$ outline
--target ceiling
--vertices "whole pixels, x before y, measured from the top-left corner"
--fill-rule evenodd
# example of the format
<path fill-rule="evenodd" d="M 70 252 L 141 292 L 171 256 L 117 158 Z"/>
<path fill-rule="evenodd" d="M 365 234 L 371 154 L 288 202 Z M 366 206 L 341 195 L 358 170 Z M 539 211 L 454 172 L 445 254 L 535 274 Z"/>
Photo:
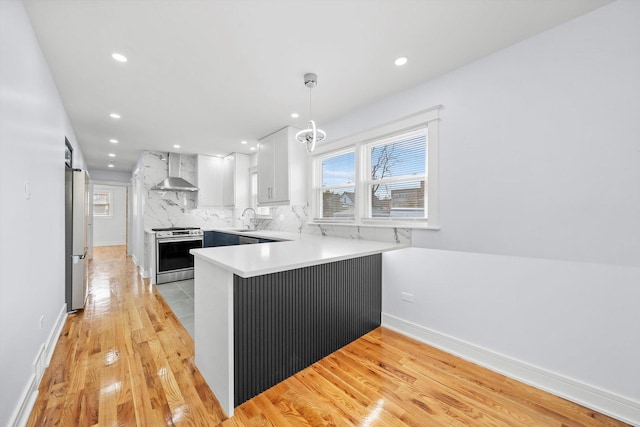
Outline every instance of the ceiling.
<path fill-rule="evenodd" d="M 49 65 L 89 169 L 107 170 L 111 160 L 115 171 L 131 171 L 143 149 L 221 155 L 236 152 L 252 153 L 258 139 L 286 125 L 304 128 L 309 118 L 309 90 L 303 85 L 304 72 L 318 73 L 318 86 L 312 90 L 312 117 L 320 126 L 358 108 L 394 93 L 417 85 L 610 2 L 598 0 L 234 0 L 22 0 Z M 116 51 L 128 57 L 127 63 L 117 62 L 110 56 Z M 398 56 L 408 56 L 409 62 L 400 68 L 393 64 Z M 122 115 L 117 121 L 108 115 L 113 112 Z M 290 117 L 292 111 L 301 114 L 297 120 Z"/>

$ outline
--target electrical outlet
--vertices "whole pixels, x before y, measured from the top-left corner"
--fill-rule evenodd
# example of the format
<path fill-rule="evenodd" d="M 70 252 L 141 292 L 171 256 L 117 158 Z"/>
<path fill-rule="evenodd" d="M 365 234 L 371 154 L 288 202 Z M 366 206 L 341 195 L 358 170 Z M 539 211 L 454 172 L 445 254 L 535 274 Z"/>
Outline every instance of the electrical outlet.
<path fill-rule="evenodd" d="M 414 295 L 406 292 L 401 292 L 401 300 L 413 303 L 414 301 Z"/>

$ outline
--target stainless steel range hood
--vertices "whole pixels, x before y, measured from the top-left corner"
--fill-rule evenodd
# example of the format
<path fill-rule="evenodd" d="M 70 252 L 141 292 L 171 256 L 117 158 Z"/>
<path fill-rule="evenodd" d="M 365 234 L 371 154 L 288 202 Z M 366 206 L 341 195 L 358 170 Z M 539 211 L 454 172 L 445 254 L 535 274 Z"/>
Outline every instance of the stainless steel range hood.
<path fill-rule="evenodd" d="M 168 177 L 152 188 L 152 190 L 163 191 L 198 191 L 198 188 L 181 177 L 181 155 L 178 153 L 168 153 Z"/>

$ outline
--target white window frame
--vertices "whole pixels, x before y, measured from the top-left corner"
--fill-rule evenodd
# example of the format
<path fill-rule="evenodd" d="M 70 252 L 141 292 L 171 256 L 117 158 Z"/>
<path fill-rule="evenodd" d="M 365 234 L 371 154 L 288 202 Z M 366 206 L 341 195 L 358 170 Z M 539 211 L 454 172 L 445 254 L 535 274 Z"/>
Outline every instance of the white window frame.
<path fill-rule="evenodd" d="M 416 129 L 408 131 L 404 130 L 389 136 L 365 143 L 361 143 L 361 156 L 364 167 L 362 168 L 363 174 L 359 181 L 362 185 L 362 194 L 367 196 L 361 198 L 361 219 L 363 223 L 386 221 L 393 220 L 395 224 L 400 218 L 396 218 L 372 217 L 372 204 L 370 186 L 377 184 L 389 184 L 420 180 L 427 182 L 427 163 L 425 158 L 425 171 L 417 175 L 388 177 L 376 180 L 371 179 L 371 153 L 374 148 L 382 145 L 386 145 L 393 141 L 399 141 L 401 136 L 407 136 L 412 133 L 428 133 L 427 126 L 421 126 Z M 428 219 L 424 217 L 420 218 L 402 218 L 405 221 L 420 221 L 424 222 Z M 426 202 L 424 208 L 428 212 Z M 424 156 L 428 158 L 426 150 Z M 428 191 L 425 184 L 425 193 Z M 428 134 L 427 136 L 427 146 L 428 144 Z M 425 202 L 427 199 L 425 194 Z"/>
<path fill-rule="evenodd" d="M 359 217 L 358 188 L 359 175 L 357 158 L 359 153 L 355 152 L 353 146 L 342 149 L 329 152 L 323 155 L 317 156 L 315 160 L 317 167 L 315 167 L 315 175 L 311 181 L 317 183 L 315 191 L 313 193 L 313 201 L 312 206 L 316 206 L 318 210 L 313 210 L 317 221 L 325 223 L 328 222 L 342 224 L 348 224 L 352 223 Z M 343 188 L 348 185 L 343 184 L 328 186 L 323 186 L 322 165 L 325 159 L 349 153 L 354 152 L 356 160 L 354 165 L 355 169 L 354 173 L 355 181 L 353 185 L 356 200 L 354 204 L 354 219 L 334 219 L 322 218 L 322 191 L 328 189 Z"/>
<path fill-rule="evenodd" d="M 309 163 L 310 177 L 310 186 L 309 190 L 311 214 L 309 218 L 309 224 L 336 224 L 360 226 L 421 228 L 430 229 L 439 229 L 438 198 L 439 111 L 443 107 L 439 105 L 402 118 L 378 127 L 373 128 L 320 147 L 316 147 L 315 155 L 310 157 Z M 426 192 L 425 200 L 426 218 L 367 218 L 362 215 L 369 211 L 367 189 L 371 181 L 370 170 L 369 148 L 372 144 L 384 143 L 384 139 L 427 127 L 427 154 L 426 170 L 424 175 Z M 355 149 L 356 157 L 356 202 L 353 220 L 325 218 L 321 217 L 322 160 L 334 156 L 345 153 Z"/>

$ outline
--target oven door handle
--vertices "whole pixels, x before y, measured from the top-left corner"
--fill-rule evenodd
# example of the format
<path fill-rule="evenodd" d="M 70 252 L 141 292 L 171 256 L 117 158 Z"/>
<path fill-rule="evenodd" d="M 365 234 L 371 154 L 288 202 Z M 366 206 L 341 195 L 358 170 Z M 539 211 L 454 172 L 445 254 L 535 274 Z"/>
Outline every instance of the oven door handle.
<path fill-rule="evenodd" d="M 175 237 L 169 237 L 157 238 L 156 241 L 158 243 L 173 242 L 190 241 L 194 241 L 203 240 L 203 236 L 192 236 L 188 237 L 184 236 L 177 236 Z"/>

